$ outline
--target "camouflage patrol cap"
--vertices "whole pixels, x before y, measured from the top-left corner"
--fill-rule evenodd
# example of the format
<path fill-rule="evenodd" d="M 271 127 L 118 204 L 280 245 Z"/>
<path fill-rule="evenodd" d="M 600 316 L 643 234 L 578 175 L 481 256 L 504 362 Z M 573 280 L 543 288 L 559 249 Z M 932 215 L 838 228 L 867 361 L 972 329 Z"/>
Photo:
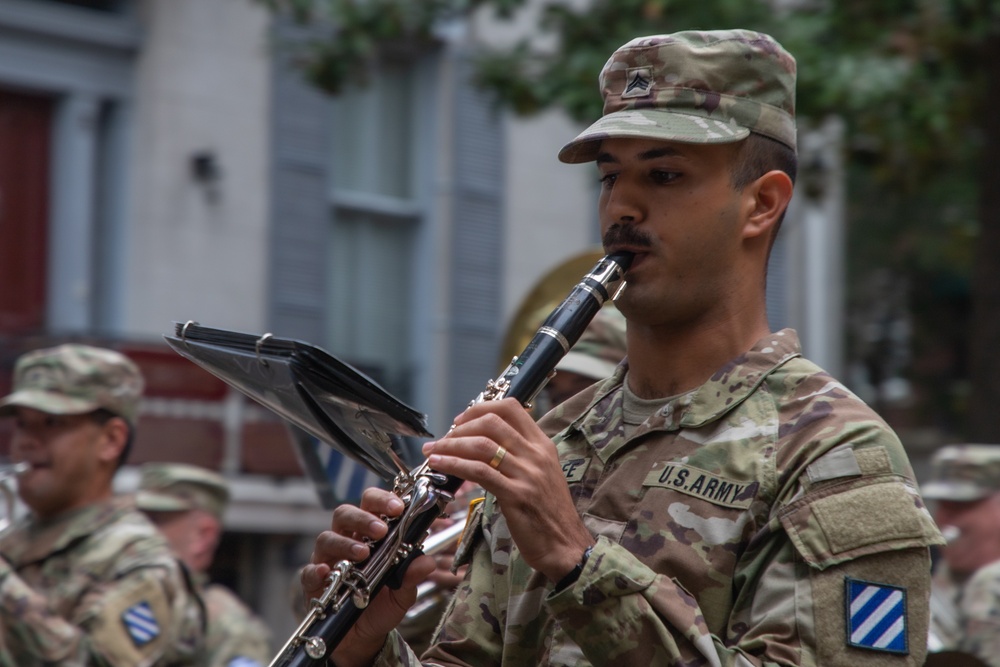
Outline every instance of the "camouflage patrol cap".
<path fill-rule="evenodd" d="M 610 377 L 618 364 L 626 355 L 626 320 L 618 309 L 613 306 L 606 306 L 600 309 L 574 346 L 557 364 L 557 371 L 572 372 L 598 380 Z"/>
<path fill-rule="evenodd" d="M 975 501 L 1000 491 L 1000 445 L 982 444 L 962 444 L 943 447 L 936 452 L 932 459 L 932 479 L 922 489 L 923 497 L 929 499 L 959 501 Z"/>
<path fill-rule="evenodd" d="M 137 418 L 144 382 L 138 366 L 121 353 L 107 349 L 78 344 L 65 344 L 60 346 L 32 351 L 21 356 L 15 364 L 13 386 L 14 392 L 0 400 L 0 416 L 12 414 L 18 406 L 36 409 L 46 413 L 64 415 L 83 414 L 104 408 L 134 425 Z"/>
<path fill-rule="evenodd" d="M 595 160 L 601 140 L 614 137 L 632 137 L 692 143 L 730 143 L 743 140 L 752 132 L 774 139 L 796 151 L 795 108 L 796 62 L 778 42 L 766 34 L 744 30 L 690 31 L 636 38 L 616 50 L 602 70 L 599 79 L 604 105 L 602 118 L 561 149 L 558 159 L 569 164 Z"/>
<path fill-rule="evenodd" d="M 206 511 L 221 519 L 229 499 L 228 485 L 222 476 L 210 470 L 197 466 L 178 463 L 147 463 L 142 466 L 139 487 L 136 496 L 136 504 L 140 510 L 158 512 L 172 512 L 199 509 Z"/>

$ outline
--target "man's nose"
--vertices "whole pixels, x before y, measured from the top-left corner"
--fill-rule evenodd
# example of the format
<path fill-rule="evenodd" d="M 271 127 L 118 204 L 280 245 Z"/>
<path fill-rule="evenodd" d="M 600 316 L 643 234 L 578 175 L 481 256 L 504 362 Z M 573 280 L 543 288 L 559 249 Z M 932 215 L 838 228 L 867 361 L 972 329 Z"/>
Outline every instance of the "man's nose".
<path fill-rule="evenodd" d="M 608 195 L 606 210 L 610 223 L 619 222 L 625 224 L 634 224 L 640 222 L 644 216 L 644 208 L 637 187 L 622 179 L 618 179 Z"/>

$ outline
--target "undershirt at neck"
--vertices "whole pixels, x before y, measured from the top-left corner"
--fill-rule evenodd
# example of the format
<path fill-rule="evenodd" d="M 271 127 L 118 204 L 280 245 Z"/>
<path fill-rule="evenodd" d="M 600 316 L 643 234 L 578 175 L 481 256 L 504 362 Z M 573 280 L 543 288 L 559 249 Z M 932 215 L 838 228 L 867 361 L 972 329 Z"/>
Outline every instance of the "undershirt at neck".
<path fill-rule="evenodd" d="M 683 395 L 683 394 L 668 397 L 648 399 L 643 399 L 634 394 L 629 387 L 627 373 L 623 381 L 623 417 L 626 439 L 633 435 L 637 428 L 665 404 Z"/>

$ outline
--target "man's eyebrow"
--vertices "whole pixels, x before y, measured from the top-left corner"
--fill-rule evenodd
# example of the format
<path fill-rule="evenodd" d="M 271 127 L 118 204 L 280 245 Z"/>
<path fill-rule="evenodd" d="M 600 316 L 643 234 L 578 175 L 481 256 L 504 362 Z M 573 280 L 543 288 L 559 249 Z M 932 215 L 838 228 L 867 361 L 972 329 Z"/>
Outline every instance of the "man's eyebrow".
<path fill-rule="evenodd" d="M 654 159 L 666 156 L 675 157 L 681 155 L 681 152 L 675 148 L 670 146 L 651 149 L 639 154 L 638 158 L 641 160 L 645 160 Z"/>
<path fill-rule="evenodd" d="M 656 159 L 662 157 L 674 157 L 683 155 L 680 151 L 671 146 L 664 146 L 647 150 L 641 153 L 637 156 L 639 160 L 647 160 Z M 597 164 L 606 163 L 616 163 L 620 161 L 613 155 L 607 152 L 602 152 L 597 155 L 596 160 Z"/>

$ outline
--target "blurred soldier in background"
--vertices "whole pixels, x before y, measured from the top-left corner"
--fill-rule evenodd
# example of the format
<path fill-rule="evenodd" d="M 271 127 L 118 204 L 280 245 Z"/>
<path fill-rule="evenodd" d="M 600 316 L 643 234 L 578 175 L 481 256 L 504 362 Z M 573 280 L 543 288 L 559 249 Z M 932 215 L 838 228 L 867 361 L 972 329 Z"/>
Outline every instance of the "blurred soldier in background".
<path fill-rule="evenodd" d="M 159 532 L 127 498 L 114 498 L 112 481 L 131 445 L 144 382 L 136 365 L 118 352 L 81 345 L 65 345 L 26 353 L 16 361 L 12 393 L 0 401 L 0 415 L 16 417 L 11 444 L 11 460 L 29 464 L 18 480 L 18 493 L 31 513 L 0 538 L 0 665 L 13 667 L 106 665 L 117 666 L 189 664 L 201 646 L 202 608 L 189 590 L 180 565 Z"/>
<path fill-rule="evenodd" d="M 229 589 L 219 584 L 209 583 L 208 573 L 222 535 L 222 518 L 229 499 L 229 492 L 225 479 L 214 472 L 196 466 L 176 463 L 150 463 L 142 467 L 140 484 L 136 499 L 137 506 L 145 511 L 166 537 L 174 551 L 188 569 L 207 610 L 207 628 L 204 653 L 195 664 L 201 667 L 257 667 L 268 664 L 272 656 L 268 642 L 270 633 L 265 624 Z"/>
<path fill-rule="evenodd" d="M 1000 445 L 969 444 L 944 447 L 936 452 L 932 461 L 932 479 L 923 489 L 925 499 L 937 501 L 935 519 L 948 541 L 934 577 L 931 602 L 930 651 L 957 650 L 975 655 L 989 665 L 1000 667 Z"/>
<path fill-rule="evenodd" d="M 595 382 L 612 376 L 617 365 L 626 356 L 626 321 L 620 311 L 611 304 L 602 308 L 597 314 L 574 346 L 557 364 L 556 373 L 545 386 L 546 408 L 550 410 Z"/>

